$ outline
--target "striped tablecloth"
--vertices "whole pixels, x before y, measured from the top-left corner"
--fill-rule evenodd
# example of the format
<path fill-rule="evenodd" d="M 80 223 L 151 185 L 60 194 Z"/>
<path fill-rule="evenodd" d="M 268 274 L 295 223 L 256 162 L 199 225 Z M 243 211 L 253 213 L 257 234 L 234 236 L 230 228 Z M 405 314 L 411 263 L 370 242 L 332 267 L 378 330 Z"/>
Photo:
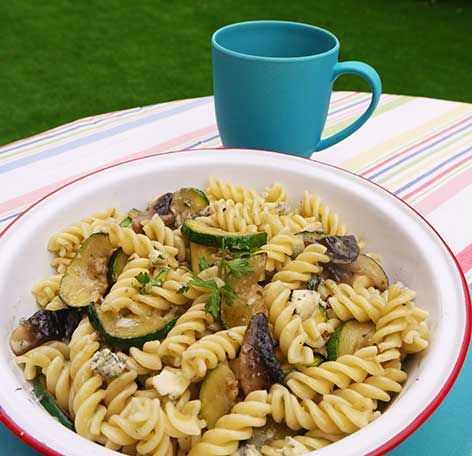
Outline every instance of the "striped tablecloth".
<path fill-rule="evenodd" d="M 413 206 L 428 219 L 448 243 L 459 260 L 472 291 L 472 105 L 441 100 L 391 95 L 383 96 L 374 115 L 361 129 L 346 140 L 313 156 L 318 160 L 337 165 L 367 177 L 390 190 Z M 0 147 L 0 231 L 29 205 L 55 188 L 84 174 L 107 165 L 156 152 L 221 146 L 215 121 L 212 97 L 208 97 L 167 103 L 85 118 L 33 137 Z M 472 421 L 472 395 L 467 384 L 472 382 L 472 361 L 469 360 L 452 392 L 440 408 L 426 424 L 393 453 L 397 455 L 419 454 L 472 455 L 472 440 L 469 436 L 469 426 Z M 371 96 L 364 93 L 338 92 L 333 94 L 325 135 L 329 135 L 348 124 L 366 108 Z M 19 449 L 4 429 L 0 429 L 0 454 L 11 454 Z"/>

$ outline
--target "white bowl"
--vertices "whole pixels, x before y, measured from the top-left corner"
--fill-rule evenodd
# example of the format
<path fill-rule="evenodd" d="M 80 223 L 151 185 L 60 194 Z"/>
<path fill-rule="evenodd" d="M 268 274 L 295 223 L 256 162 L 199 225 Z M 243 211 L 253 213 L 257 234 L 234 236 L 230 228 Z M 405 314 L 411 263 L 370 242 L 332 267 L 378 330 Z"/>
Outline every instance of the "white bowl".
<path fill-rule="evenodd" d="M 46 246 L 49 236 L 64 226 L 103 209 L 114 206 L 124 211 L 132 207 L 143 207 L 145 202 L 164 192 L 191 185 L 205 188 L 209 175 L 219 177 L 260 190 L 275 181 L 285 185 L 293 202 L 297 201 L 305 188 L 314 191 L 346 222 L 349 230 L 367 240 L 368 250 L 382 255 L 386 271 L 392 281 L 400 280 L 417 291 L 417 305 L 430 313 L 431 344 L 423 354 L 413 357 L 409 367 L 409 377 L 401 393 L 381 417 L 360 431 L 319 451 L 319 455 L 337 455 L 382 454 L 399 443 L 424 422 L 444 398 L 456 378 L 464 360 L 470 337 L 470 300 L 464 278 L 452 253 L 431 226 L 409 207 L 390 193 L 362 178 L 328 165 L 291 156 L 268 152 L 220 149 L 182 152 L 148 157 L 113 166 L 79 179 L 52 193 L 31 207 L 4 231 L 0 240 L 0 296 L 3 309 L 0 315 L 0 329 L 3 336 L 0 345 L 0 418 L 7 427 L 32 446 L 46 454 L 65 454 L 72 456 L 117 454 L 84 439 L 59 424 L 32 398 L 30 387 L 15 364 L 8 342 L 8 336 L 20 318 L 29 316 L 37 309 L 30 290 L 32 285 L 51 274 Z"/>

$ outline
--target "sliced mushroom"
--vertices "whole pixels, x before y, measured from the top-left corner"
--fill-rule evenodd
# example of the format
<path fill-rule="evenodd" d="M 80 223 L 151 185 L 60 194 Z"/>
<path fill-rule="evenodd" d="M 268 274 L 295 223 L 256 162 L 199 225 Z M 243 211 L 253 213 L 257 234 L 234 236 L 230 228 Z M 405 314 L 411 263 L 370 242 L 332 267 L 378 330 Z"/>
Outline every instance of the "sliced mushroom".
<path fill-rule="evenodd" d="M 324 236 L 317 240 L 318 243 L 324 245 L 327 249 L 326 253 L 333 264 L 346 264 L 354 262 L 359 255 L 360 251 L 356 238 L 352 235 L 345 236 Z"/>
<path fill-rule="evenodd" d="M 252 316 L 244 337 L 241 349 L 239 365 L 239 379 L 241 388 L 245 395 L 253 391 L 260 390 L 269 390 L 272 384 L 282 382 L 283 378 L 283 374 L 279 362 L 274 354 L 273 341 L 269 332 L 268 321 L 267 316 L 263 313 L 258 313 Z"/>
<path fill-rule="evenodd" d="M 303 240 L 305 247 L 307 246 L 318 242 L 318 240 L 325 236 L 324 232 L 322 231 L 306 231 L 308 230 L 297 233 L 296 236 L 297 236 Z"/>
<path fill-rule="evenodd" d="M 132 229 L 137 233 L 143 233 L 143 229 L 142 222 L 149 220 L 156 214 L 160 216 L 166 225 L 173 228 L 175 218 L 170 209 L 173 197 L 173 193 L 168 192 L 162 195 L 150 202 L 145 210 L 141 211 L 133 208 L 128 214 L 132 221 Z"/>
<path fill-rule="evenodd" d="M 40 310 L 27 319 L 22 321 L 18 327 L 12 333 L 10 339 L 10 346 L 15 355 L 21 355 L 45 342 L 53 340 L 64 340 L 69 339 L 73 331 L 74 331 L 81 319 L 81 315 L 76 310 L 70 309 L 64 309 L 56 311 Z"/>

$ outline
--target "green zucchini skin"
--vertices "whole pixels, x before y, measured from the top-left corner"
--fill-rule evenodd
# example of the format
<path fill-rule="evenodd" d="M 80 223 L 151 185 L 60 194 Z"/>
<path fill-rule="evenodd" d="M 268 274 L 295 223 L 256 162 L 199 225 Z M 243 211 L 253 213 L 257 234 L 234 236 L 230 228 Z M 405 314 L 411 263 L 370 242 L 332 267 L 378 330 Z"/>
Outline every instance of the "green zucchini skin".
<path fill-rule="evenodd" d="M 117 280 L 119 276 L 123 270 L 129 258 L 129 256 L 125 254 L 121 248 L 117 248 L 112 254 L 108 263 L 107 274 L 107 278 L 109 287 L 111 287 Z"/>
<path fill-rule="evenodd" d="M 228 232 L 210 227 L 205 226 L 205 224 L 195 220 L 187 220 L 182 226 L 181 230 L 184 236 L 192 242 L 203 245 L 219 248 L 226 248 L 232 250 L 252 250 L 258 248 L 267 243 L 267 233 L 263 232 L 241 234 Z"/>
<path fill-rule="evenodd" d="M 43 385 L 38 378 L 33 383 L 33 391 L 35 395 L 41 404 L 47 411 L 50 415 L 57 419 L 60 423 L 69 429 L 75 432 L 75 427 L 73 422 L 64 412 L 59 406 L 54 399 Z"/>
<path fill-rule="evenodd" d="M 108 332 L 102 324 L 98 315 L 94 304 L 90 304 L 87 309 L 87 313 L 90 321 L 95 330 L 99 333 L 104 342 L 108 343 L 111 347 L 126 350 L 132 347 L 136 347 L 141 348 L 146 342 L 154 340 L 161 340 L 167 336 L 167 335 L 174 326 L 178 318 L 171 320 L 159 328 L 146 334 L 133 337 L 119 337 Z"/>
<path fill-rule="evenodd" d="M 354 353 L 358 350 L 371 344 L 371 337 L 375 331 L 375 325 L 370 322 L 360 322 L 354 319 L 352 319 L 345 322 L 337 328 L 328 341 L 327 346 L 327 352 L 329 361 L 334 361 L 341 356 Z"/>
<path fill-rule="evenodd" d="M 339 338 L 343 327 L 344 327 L 345 323 L 343 323 L 343 324 L 339 326 L 331 336 L 328 341 L 326 346 L 327 350 L 328 360 L 331 361 L 335 361 L 338 357 L 338 352 Z"/>
<path fill-rule="evenodd" d="M 68 307 L 75 308 L 83 308 L 87 306 L 91 303 L 96 302 L 103 296 L 106 291 L 108 286 L 107 271 L 94 272 L 93 265 L 103 261 L 105 266 L 109 264 L 110 258 L 115 250 L 110 242 L 108 234 L 100 232 L 91 235 L 85 240 L 76 255 L 66 269 L 60 283 L 58 294 L 61 299 Z"/>

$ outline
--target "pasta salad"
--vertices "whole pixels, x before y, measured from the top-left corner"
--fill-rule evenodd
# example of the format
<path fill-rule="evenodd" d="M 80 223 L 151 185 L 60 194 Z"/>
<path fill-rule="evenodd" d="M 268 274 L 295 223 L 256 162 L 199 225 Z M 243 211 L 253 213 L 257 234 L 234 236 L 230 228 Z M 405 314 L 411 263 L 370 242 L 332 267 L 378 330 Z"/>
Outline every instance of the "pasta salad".
<path fill-rule="evenodd" d="M 262 193 L 211 177 L 206 191 L 191 187 L 160 195 L 142 210 L 132 208 L 126 215 L 113 208 L 74 223 L 51 237 L 48 245 L 55 273 L 32 288 L 40 310 L 19 324 L 10 336 L 10 347 L 41 405 L 63 425 L 95 443 L 128 455 L 232 455 L 247 456 L 298 455 L 319 449 L 371 423 L 400 390 L 408 375 L 403 368 L 404 359 L 427 348 L 429 337 L 426 312 L 415 305 L 415 292 L 400 283 L 391 283 L 377 255 L 366 253 L 366 247 L 316 195 L 306 191 L 298 204 L 291 205 L 285 188 L 276 183 Z"/>

